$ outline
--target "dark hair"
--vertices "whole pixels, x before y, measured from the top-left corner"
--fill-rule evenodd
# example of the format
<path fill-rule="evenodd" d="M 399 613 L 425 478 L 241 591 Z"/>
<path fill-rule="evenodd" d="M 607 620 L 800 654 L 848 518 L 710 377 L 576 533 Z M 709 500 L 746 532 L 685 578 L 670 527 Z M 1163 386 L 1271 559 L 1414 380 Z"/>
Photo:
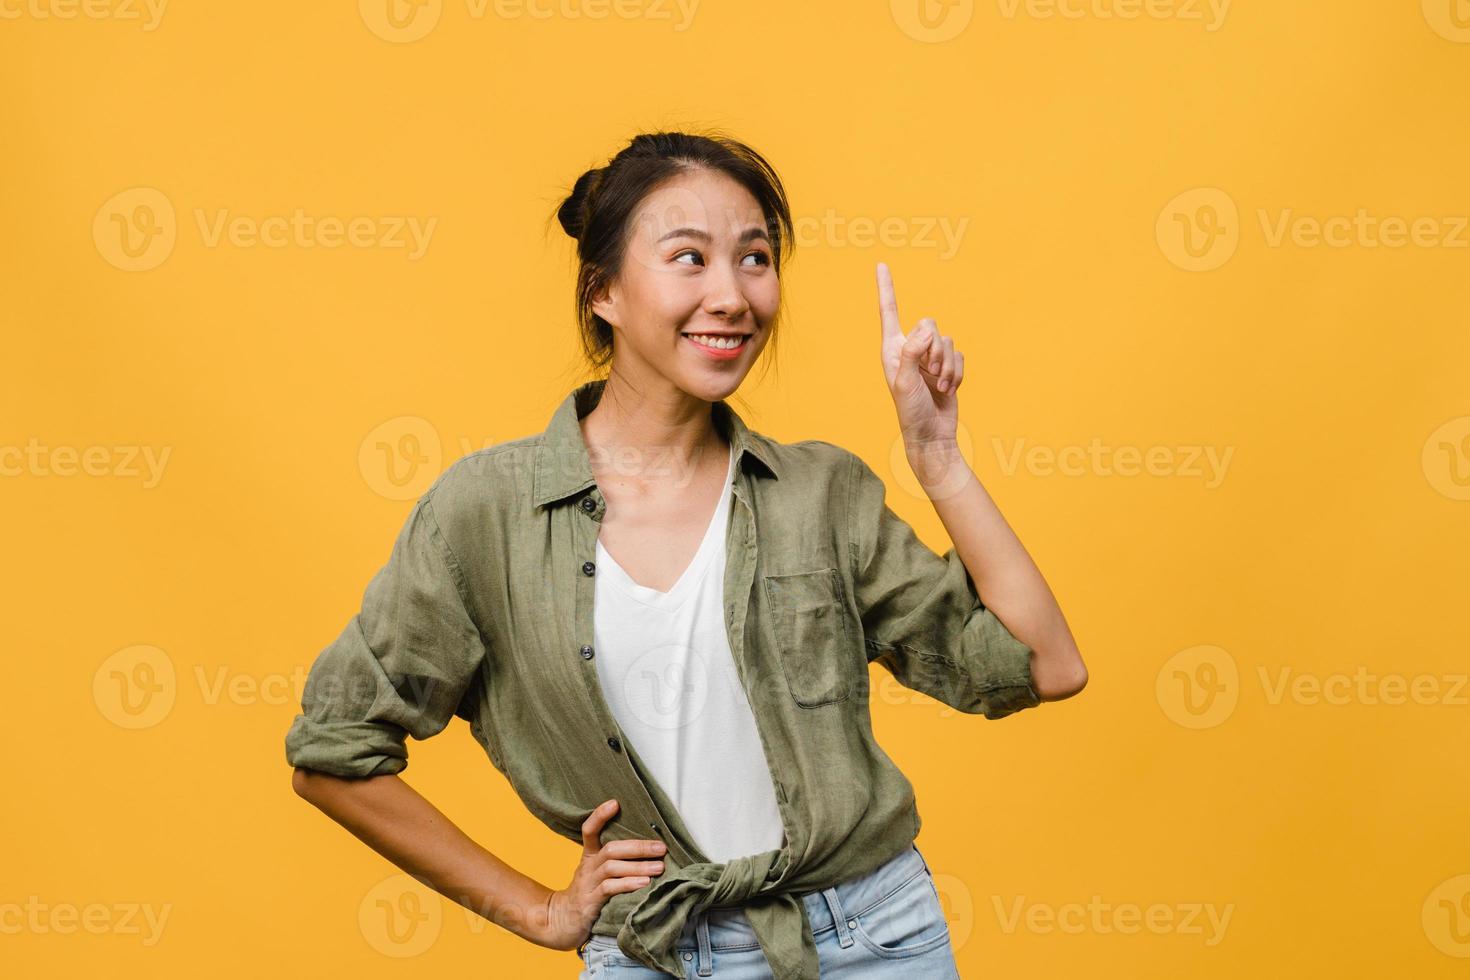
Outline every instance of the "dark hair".
<path fill-rule="evenodd" d="M 758 152 L 736 139 L 720 133 L 656 132 L 638 134 L 604 166 L 583 173 L 554 213 L 566 233 L 577 241 L 578 266 L 575 308 L 585 356 L 594 368 L 603 368 L 612 358 L 613 328 L 592 310 L 593 299 L 601 288 L 619 274 L 625 256 L 628 227 L 641 201 L 669 178 L 702 168 L 725 174 L 747 189 L 761 206 L 773 253 L 772 266 L 778 276 L 792 241 L 792 219 L 784 188 L 775 170 Z M 780 315 L 779 309 L 766 344 L 773 344 Z"/>

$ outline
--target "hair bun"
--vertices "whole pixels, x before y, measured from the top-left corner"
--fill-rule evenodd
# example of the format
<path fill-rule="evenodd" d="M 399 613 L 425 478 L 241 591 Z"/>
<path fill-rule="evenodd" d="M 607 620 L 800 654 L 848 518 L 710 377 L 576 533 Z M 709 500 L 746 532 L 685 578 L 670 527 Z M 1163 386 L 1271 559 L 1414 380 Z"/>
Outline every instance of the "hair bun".
<path fill-rule="evenodd" d="M 569 236 L 580 241 L 585 224 L 587 202 L 606 168 L 593 168 L 582 174 L 576 181 L 570 194 L 558 210 L 558 217 L 563 228 Z"/>

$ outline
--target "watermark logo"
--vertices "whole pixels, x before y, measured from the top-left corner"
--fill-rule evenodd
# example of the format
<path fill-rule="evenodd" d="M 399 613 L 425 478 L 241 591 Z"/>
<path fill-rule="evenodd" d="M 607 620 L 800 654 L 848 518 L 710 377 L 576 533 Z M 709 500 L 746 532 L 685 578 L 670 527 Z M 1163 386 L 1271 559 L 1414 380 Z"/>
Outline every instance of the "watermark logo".
<path fill-rule="evenodd" d="M 1235 450 L 1235 446 L 1190 445 L 1108 446 L 1095 436 L 1087 446 L 1067 445 L 1059 447 L 1028 445 L 1025 439 L 1017 438 L 1008 449 L 1000 438 L 992 437 L 992 445 L 1003 474 L 1012 476 L 1023 467 L 1029 475 L 1045 477 L 1059 474 L 1067 477 L 1098 476 L 1181 478 L 1202 480 L 1205 489 L 1214 489 L 1222 485 Z"/>
<path fill-rule="evenodd" d="M 203 248 L 333 249 L 347 247 L 355 249 L 404 250 L 409 261 L 418 261 L 426 252 L 438 223 L 438 217 L 409 215 L 358 215 L 347 217 L 313 214 L 298 206 L 290 212 L 261 217 L 236 213 L 230 209 L 193 207 L 190 212 Z M 172 202 L 164 193 L 153 187 L 134 187 L 114 195 L 99 208 L 93 220 L 93 240 L 101 257 L 123 271 L 146 271 L 157 267 L 171 256 L 179 235 L 179 225 Z"/>
<path fill-rule="evenodd" d="M 126 445 L 50 446 L 43 444 L 33 435 L 24 445 L 0 445 L 0 477 L 66 478 L 80 476 L 120 479 L 141 478 L 143 489 L 153 489 L 159 484 L 172 452 L 173 446 Z"/>
<path fill-rule="evenodd" d="M 96 247 L 103 258 L 117 268 L 130 272 L 150 270 L 162 264 L 172 252 L 177 238 L 177 225 L 174 208 L 168 197 L 156 188 L 141 186 L 124 190 L 112 196 L 96 212 L 93 223 L 93 237 Z"/>
<path fill-rule="evenodd" d="M 675 643 L 646 646 L 635 640 L 635 649 L 625 650 L 624 655 L 632 655 L 625 668 L 617 669 L 606 679 L 620 688 L 622 702 L 632 718 L 651 731 L 669 731 L 682 728 L 695 722 L 709 706 L 713 686 L 719 685 L 727 696 L 741 697 L 740 682 L 733 672 L 733 660 L 724 670 L 709 653 L 717 647 L 712 642 L 693 645 Z M 599 661 L 599 672 L 609 671 L 605 658 Z M 698 571 L 691 565 L 680 580 Z"/>
<path fill-rule="evenodd" d="M 119 649 L 100 664 L 93 677 L 93 699 L 101 714 L 115 725 L 125 729 L 144 729 L 159 724 L 168 716 L 176 701 L 178 689 L 174 664 L 167 654 L 158 647 L 141 644 Z"/>
<path fill-rule="evenodd" d="M 996 0 L 1002 17 L 1013 21 L 1023 14 L 1030 19 L 1047 20 L 1057 18 L 1072 20 L 1134 21 L 1144 19 L 1160 21 L 1169 20 L 1187 23 L 1199 22 L 1207 33 L 1213 33 L 1223 28 L 1232 0 Z"/>
<path fill-rule="evenodd" d="M 169 0 L 7 0 L 0 0 L 0 21 L 27 18 L 38 20 L 74 20 L 79 17 L 92 21 L 109 20 L 123 22 L 138 22 L 144 32 L 155 31 L 160 24 Z"/>
<path fill-rule="evenodd" d="M 44 902 L 38 894 L 30 894 L 24 902 L 0 902 L 0 935 L 73 935 L 79 932 L 95 935 L 139 937 L 140 945 L 154 948 L 161 940 L 163 930 L 173 908 L 173 903 L 129 902 L 91 902 L 84 904 L 69 902 Z"/>
<path fill-rule="evenodd" d="M 976 909 L 973 894 L 963 879 L 951 874 L 933 871 L 932 878 L 950 932 L 952 948 L 957 952 L 965 947 L 974 933 L 976 921 Z"/>
<path fill-rule="evenodd" d="M 589 467 L 599 479 L 667 479 L 674 488 L 689 487 L 703 461 L 674 446 L 591 448 L 576 445 L 559 452 L 549 446 L 512 448 L 503 445 L 516 440 L 502 435 L 476 437 L 460 434 L 442 442 L 439 431 L 428 419 L 414 415 L 403 415 L 380 422 L 358 445 L 358 468 L 371 491 L 391 500 L 412 500 L 422 495 L 444 471 L 443 463 L 448 458 L 459 471 L 497 480 L 517 479 L 516 471 L 525 468 L 520 477 L 529 479 L 532 469 L 541 464 L 556 472 L 584 474 Z M 458 457 L 445 455 L 457 449 Z"/>
<path fill-rule="evenodd" d="M 675 246 L 661 244 L 678 232 L 688 230 L 703 232 L 716 237 L 739 238 L 753 220 L 759 223 L 759 216 L 742 209 L 718 209 L 709 207 L 697 192 L 682 185 L 667 185 L 657 189 L 628 221 L 628 238 L 640 240 L 642 248 L 629 248 L 627 258 L 660 273 L 669 250 Z M 768 221 L 763 227 L 757 223 L 754 227 L 765 232 L 765 238 L 758 237 L 748 242 L 741 257 L 764 251 L 769 263 L 775 263 L 770 247 L 779 229 L 775 221 Z M 677 245 L 679 252 L 693 246 L 681 243 Z"/>
<path fill-rule="evenodd" d="M 306 249 L 317 248 L 334 249 L 346 246 L 356 249 L 405 250 L 408 261 L 416 261 L 425 255 L 439 218 L 410 215 L 358 215 L 347 218 L 331 215 L 314 215 L 297 206 L 290 214 L 270 215 L 260 218 L 250 215 L 234 214 L 227 208 L 212 209 L 194 208 L 193 215 L 204 247 L 217 248 L 224 244 L 240 249 L 262 247 L 275 249 L 294 248 Z"/>
<path fill-rule="evenodd" d="M 1259 208 L 1254 209 L 1263 244 L 1268 248 L 1393 250 L 1403 248 L 1460 250 L 1470 248 L 1470 215 L 1378 215 L 1361 206 L 1351 212 L 1321 217 L 1299 213 L 1293 208 Z M 1158 215 L 1155 235 L 1162 254 L 1173 264 L 1188 271 L 1211 271 L 1225 264 L 1237 250 L 1243 231 L 1236 202 L 1220 188 L 1196 188 L 1174 197 Z"/>
<path fill-rule="evenodd" d="M 932 453 L 912 452 L 900 433 L 891 443 L 888 464 L 889 471 L 902 492 L 915 499 L 935 501 L 947 499 L 963 490 L 968 484 L 974 468 L 974 442 L 972 433 L 962 421 L 957 419 L 955 445 Z M 954 456 L 956 450 L 959 455 L 957 460 Z"/>
<path fill-rule="evenodd" d="M 914 40 L 926 43 L 940 43 L 954 39 L 968 27 L 974 16 L 974 0 L 890 0 L 890 8 L 894 21 L 901 31 Z"/>
<path fill-rule="evenodd" d="M 1233 712 L 1239 699 L 1240 687 L 1238 668 L 1234 658 L 1223 648 L 1210 645 L 1200 645 L 1177 652 L 1164 663 L 1156 676 L 1156 698 L 1163 712 L 1172 722 L 1191 729 L 1206 729 L 1216 727 L 1228 719 Z"/>
<path fill-rule="evenodd" d="M 1350 672 L 1314 673 L 1287 665 L 1274 667 L 1257 665 L 1255 675 L 1266 707 L 1275 708 L 1287 704 L 1299 706 L 1363 706 L 1470 707 L 1470 673 L 1378 673 L 1361 664 Z M 1156 677 L 1156 697 L 1165 715 L 1179 725 L 1193 729 L 1213 728 L 1227 721 L 1237 705 L 1243 685 L 1235 660 L 1222 648 L 1205 645 L 1180 651 L 1167 660 Z"/>
<path fill-rule="evenodd" d="M 412 500 L 422 495 L 440 474 L 442 452 L 439 434 L 433 425 L 424 418 L 416 416 L 401 416 L 383 421 L 362 440 L 358 451 L 359 470 L 370 489 L 389 500 Z"/>
<path fill-rule="evenodd" d="M 359 0 L 359 13 L 364 23 L 371 32 L 384 40 L 395 43 L 410 43 L 421 39 L 429 34 L 438 23 L 442 13 L 442 0 Z"/>
<path fill-rule="evenodd" d="M 1304 249 L 1324 246 L 1335 249 L 1359 248 L 1368 249 L 1405 247 L 1459 249 L 1470 248 L 1469 216 L 1419 216 L 1412 219 L 1398 215 L 1378 216 L 1361 207 L 1352 216 L 1336 215 L 1322 219 L 1309 215 L 1298 215 L 1293 208 L 1279 208 L 1274 215 L 1264 207 L 1256 210 L 1265 243 L 1271 248 L 1280 248 L 1287 244 Z"/>
<path fill-rule="evenodd" d="M 407 958 L 420 955 L 429 949 L 440 935 L 443 917 L 439 894 L 410 875 L 398 874 L 384 879 L 367 892 L 360 903 L 358 913 L 359 929 L 370 947 L 383 955 L 395 958 Z"/>
<path fill-rule="evenodd" d="M 1470 0 L 1421 0 L 1424 16 L 1430 26 L 1439 36 L 1456 43 L 1470 43 Z"/>
<path fill-rule="evenodd" d="M 1447 421 L 1434 430 L 1426 440 L 1422 448 L 1421 465 L 1427 480 L 1432 488 L 1449 499 L 1462 501 L 1470 499 L 1470 416 L 1462 416 Z"/>
<path fill-rule="evenodd" d="M 1113 934 L 1130 935 L 1145 933 L 1156 936 L 1174 935 L 1199 937 L 1207 948 L 1218 946 L 1224 939 L 1235 910 L 1235 903 L 1192 902 L 1139 904 L 1127 902 L 1105 902 L 1101 895 L 1093 894 L 1087 902 L 1046 903 L 1029 901 L 1026 896 L 1017 896 L 1007 902 L 999 896 L 991 896 L 1001 931 L 1009 935 L 1023 930 L 1034 934 L 1105 935 Z"/>
<path fill-rule="evenodd" d="M 1167 259 L 1180 268 L 1196 272 L 1211 271 L 1224 265 L 1235 254 L 1240 238 L 1239 214 L 1234 200 L 1223 190 L 1211 186 L 1186 190 L 1169 201 L 1159 213 L 1156 223 L 1156 238 L 1158 246 Z"/>
<path fill-rule="evenodd" d="M 1289 666 L 1278 667 L 1274 671 L 1259 665 L 1257 672 L 1267 703 L 1273 707 L 1288 701 L 1294 704 L 1309 706 L 1324 704 L 1337 706 L 1362 705 L 1470 706 L 1470 674 L 1418 674 L 1411 676 L 1398 673 L 1376 674 L 1360 664 L 1353 673 L 1335 672 L 1323 675 L 1309 672 L 1300 672 Z"/>
<path fill-rule="evenodd" d="M 844 215 L 829 207 L 820 216 L 806 215 L 793 217 L 793 236 L 797 247 L 855 248 L 866 249 L 881 245 L 886 249 L 909 249 L 934 252 L 939 260 L 948 261 L 957 254 L 971 219 L 967 216 L 955 218 L 945 215 L 886 216 Z"/>
<path fill-rule="evenodd" d="M 940 261 L 952 260 L 958 253 L 971 220 L 969 216 L 929 215 L 847 215 L 830 206 L 818 214 L 792 215 L 791 244 L 798 248 L 869 249 L 876 247 L 933 252 Z M 645 204 L 629 221 L 646 247 L 630 255 L 648 267 L 661 270 L 670 246 L 659 247 L 662 241 L 677 230 L 688 229 L 736 238 L 747 228 L 747 211 L 731 209 L 710 209 L 694 190 L 670 185 L 657 191 L 657 200 Z M 750 249 L 765 250 L 770 242 L 758 239 L 749 244 Z M 765 227 L 768 239 L 775 239 L 775 221 Z"/>
<path fill-rule="evenodd" d="M 1422 925 L 1426 936 L 1434 947 L 1446 955 L 1458 958 L 1470 958 L 1470 874 L 1462 874 L 1445 880 L 1435 887 L 1425 899 L 1421 912 Z"/>
<path fill-rule="evenodd" d="M 123 729 L 140 730 L 164 723 L 183 694 L 197 690 L 198 703 L 208 707 L 279 707 L 298 703 L 309 713 L 318 704 L 362 706 L 380 696 L 377 679 L 365 676 L 343 677 L 326 673 L 312 679 L 306 665 L 296 664 L 287 672 L 248 673 L 226 665 L 191 664 L 186 675 L 166 652 L 156 646 L 141 644 L 120 649 L 103 661 L 93 676 L 93 698 L 100 714 Z M 390 679 L 396 690 L 420 703 L 428 703 L 437 680 L 416 675 L 393 674 Z"/>
<path fill-rule="evenodd" d="M 627 21 L 671 22 L 675 32 L 686 32 L 692 25 L 700 0 L 464 0 L 464 13 L 469 20 L 476 22 L 492 17 L 502 21 L 531 20 L 603 21 L 613 17 Z M 359 14 L 367 29 L 379 38 L 392 43 L 410 43 L 423 39 L 440 24 L 444 0 L 359 0 Z"/>
<path fill-rule="evenodd" d="M 701 0 L 466 0 L 466 7 L 471 20 L 482 20 L 491 8 L 498 19 L 513 20 L 524 18 L 542 21 L 554 19 L 602 21 L 612 17 L 624 20 L 668 21 L 676 32 L 684 32 L 691 26 Z"/>

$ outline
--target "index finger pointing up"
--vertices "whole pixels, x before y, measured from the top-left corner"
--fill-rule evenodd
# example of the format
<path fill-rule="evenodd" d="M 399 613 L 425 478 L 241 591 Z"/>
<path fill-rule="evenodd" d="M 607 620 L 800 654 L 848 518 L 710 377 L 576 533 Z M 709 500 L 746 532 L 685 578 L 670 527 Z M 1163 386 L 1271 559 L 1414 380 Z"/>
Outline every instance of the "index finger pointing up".
<path fill-rule="evenodd" d="M 883 339 L 902 338 L 902 333 L 893 283 L 890 271 L 886 263 L 881 262 L 877 263 L 877 281 L 879 297 L 879 310 Z"/>

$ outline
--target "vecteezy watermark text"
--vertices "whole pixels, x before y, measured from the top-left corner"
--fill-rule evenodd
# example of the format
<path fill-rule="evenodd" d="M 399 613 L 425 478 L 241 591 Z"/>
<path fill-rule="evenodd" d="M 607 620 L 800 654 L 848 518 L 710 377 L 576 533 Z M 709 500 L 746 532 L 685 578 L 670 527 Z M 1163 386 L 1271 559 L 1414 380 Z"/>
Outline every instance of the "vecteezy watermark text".
<path fill-rule="evenodd" d="M 1039 20 L 1058 18 L 1069 20 L 1170 20 L 1201 23 L 1207 33 L 1217 32 L 1224 24 L 1233 0 L 996 0 L 1001 17 L 1012 21 L 1021 16 Z"/>
<path fill-rule="evenodd" d="M 1470 248 L 1470 214 L 1423 215 L 1378 214 L 1365 207 L 1321 216 L 1299 213 L 1294 207 L 1258 208 L 1254 211 L 1264 245 L 1271 249 L 1396 250 L 1406 248 L 1455 251 Z M 1242 241 L 1247 225 L 1233 196 L 1218 187 L 1196 187 L 1173 197 L 1156 216 L 1155 233 L 1160 252 L 1173 264 L 1188 271 L 1205 272 L 1220 268 L 1234 256 Z"/>
<path fill-rule="evenodd" d="M 403 251 L 409 261 L 417 261 L 426 253 L 438 222 L 438 217 L 390 214 L 344 216 L 312 213 L 299 206 L 285 213 L 258 215 L 240 213 L 229 207 L 192 208 L 193 221 L 203 248 L 340 249 Z M 104 202 L 93 217 L 92 234 L 98 253 L 110 264 L 127 272 L 146 271 L 160 266 L 172 253 L 179 236 L 180 224 L 172 200 L 157 188 L 142 186 L 124 189 Z"/>
<path fill-rule="evenodd" d="M 610 19 L 671 24 L 674 31 L 681 33 L 690 29 L 701 0 L 463 0 L 464 14 L 470 21 L 482 21 L 488 18 L 504 21 L 604 21 Z M 444 0 L 358 0 L 359 13 L 367 29 L 383 40 L 395 43 L 412 43 L 429 35 L 438 26 L 446 6 Z"/>
<path fill-rule="evenodd" d="M 47 446 L 33 436 L 23 445 L 0 445 L 0 477 L 70 477 L 81 476 L 131 479 L 143 476 L 142 488 L 151 489 L 159 484 L 172 451 L 172 446 L 155 447 L 146 445 L 92 445 L 81 447 L 69 445 Z"/>
<path fill-rule="evenodd" d="M 152 32 L 159 26 L 169 0 L 0 0 L 0 20 L 73 20 L 77 19 L 127 22 L 138 21 L 143 31 Z"/>
<path fill-rule="evenodd" d="M 1021 930 L 1039 934 L 1058 932 L 1066 934 L 1135 934 L 1200 936 L 1208 948 L 1218 945 L 1224 938 L 1235 909 L 1235 903 L 1220 904 L 1195 902 L 1138 904 L 1127 902 L 1104 902 L 1101 895 L 1094 894 L 1086 903 L 1078 902 L 1055 903 L 1031 902 L 1024 896 L 1017 896 L 1006 904 L 999 895 L 991 897 L 1001 930 L 1009 935 Z"/>
<path fill-rule="evenodd" d="M 71 902 L 45 902 L 36 894 L 30 894 L 23 902 L 0 902 L 0 935 L 41 935 L 50 934 L 69 935 L 81 932 L 96 935 L 140 936 L 141 946 L 150 947 L 157 945 L 173 907 L 172 903 L 161 904 L 130 902 L 89 902 L 82 904 Z"/>
<path fill-rule="evenodd" d="M 1001 439 L 992 436 L 992 445 L 1003 473 L 1012 477 L 1022 466 L 1030 476 L 1049 476 L 1058 473 L 1064 476 L 1134 476 L 1203 478 L 1206 489 L 1214 489 L 1223 482 L 1235 448 L 1200 445 L 1106 446 L 1096 436 L 1085 446 L 1075 444 L 1058 447 L 1028 444 L 1024 438 L 1014 439 L 1008 449 Z"/>

